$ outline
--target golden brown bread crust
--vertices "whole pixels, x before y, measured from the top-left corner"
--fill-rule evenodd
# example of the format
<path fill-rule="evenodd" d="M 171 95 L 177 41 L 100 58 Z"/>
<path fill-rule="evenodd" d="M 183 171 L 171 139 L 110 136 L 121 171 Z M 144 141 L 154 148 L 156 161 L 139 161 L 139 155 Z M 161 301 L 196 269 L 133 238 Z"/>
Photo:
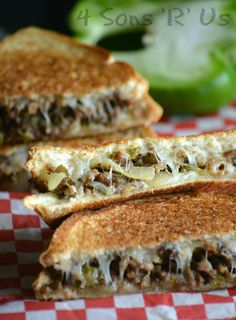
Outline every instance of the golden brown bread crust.
<path fill-rule="evenodd" d="M 157 135 L 154 130 L 150 127 L 140 126 L 141 127 L 132 128 L 127 130 L 114 132 L 107 134 L 103 134 L 81 138 L 76 138 L 63 140 L 59 139 L 51 141 L 35 142 L 34 145 L 42 145 L 62 147 L 70 147 L 74 148 L 87 145 L 93 145 L 109 143 L 111 141 L 117 141 L 130 138 L 141 137 L 156 137 Z M 0 146 L 0 155 L 6 156 L 10 155 L 14 152 L 17 152 L 21 147 L 26 145 L 19 144 L 17 145 L 4 145 Z"/>
<path fill-rule="evenodd" d="M 192 193 L 186 192 L 184 193 L 163 195 L 162 197 L 152 197 L 111 206 L 95 211 L 84 211 L 83 214 L 75 214 L 63 222 L 54 234 L 48 249 L 40 256 L 40 263 L 45 267 L 53 265 L 59 258 L 68 253 L 75 252 L 80 257 L 90 257 L 108 250 L 127 248 L 147 247 L 161 243 L 164 241 L 169 242 L 187 241 L 192 239 L 196 239 L 208 236 L 218 236 L 226 234 L 235 234 L 236 230 L 236 196 L 224 193 L 210 192 Z"/>
<path fill-rule="evenodd" d="M 27 159 L 28 151 L 31 145 L 23 144 L 8 146 L 0 146 L 0 155 L 1 159 L 0 168 L 0 177 L 4 178 L 0 185 L 1 190 L 15 191 L 15 190 L 23 192 L 24 190 L 28 191 L 32 189 L 28 181 L 29 177 L 27 172 L 25 168 L 25 163 Z M 43 145 L 43 144 L 61 147 L 77 147 L 85 145 L 96 145 L 113 141 L 117 141 L 130 138 L 137 137 L 155 137 L 156 133 L 149 127 L 140 127 L 136 128 L 123 131 L 115 132 L 110 134 L 100 135 L 93 137 L 77 138 L 65 140 L 59 140 L 40 142 L 34 144 Z M 21 182 L 23 176 L 24 183 Z"/>
<path fill-rule="evenodd" d="M 45 268 L 39 275 L 33 285 L 36 298 L 42 300 L 57 300 L 74 299 L 84 297 L 101 297 L 116 294 L 139 292 L 188 291 L 205 291 L 220 288 L 233 287 L 236 282 L 235 274 L 236 216 L 236 194 L 212 193 L 196 193 L 187 192 L 171 195 L 164 195 L 158 198 L 154 196 L 149 198 L 133 201 L 119 205 L 115 205 L 95 211 L 86 210 L 81 214 L 76 213 L 65 221 L 55 232 L 48 249 L 40 256 L 40 261 Z M 95 281 L 91 276 L 94 266 L 105 275 L 108 271 L 112 276 L 111 280 Z M 162 276 L 157 272 L 157 278 L 153 277 L 156 270 L 163 270 Z M 176 261 L 176 269 L 171 269 L 172 261 Z M 82 283 L 83 279 L 89 277 L 84 287 Z M 96 267 L 93 260 L 98 262 Z M 118 261 L 118 266 L 113 263 Z M 140 284 L 140 275 L 142 280 Z"/>
<path fill-rule="evenodd" d="M 112 54 L 104 48 L 83 44 L 72 38 L 62 34 L 53 31 L 31 26 L 20 30 L 16 32 L 12 35 L 5 37 L 1 44 L 1 48 L 4 52 L 19 51 L 23 50 L 28 51 L 37 51 L 40 49 L 47 49 L 59 51 L 63 52 L 67 55 L 73 57 L 77 57 L 82 56 L 86 53 L 88 60 L 92 61 L 96 60 L 101 61 L 112 61 Z M 76 48 L 82 51 L 75 50 Z"/>
<path fill-rule="evenodd" d="M 94 145 L 94 146 L 104 144 L 111 142 L 118 141 L 126 139 L 130 139 L 138 137 L 155 137 L 158 135 L 153 131 L 154 130 L 150 127 L 140 126 L 142 127 L 138 127 L 129 129 L 122 131 L 117 131 L 112 133 L 106 134 L 102 134 L 94 136 L 64 140 L 60 140 L 48 141 L 43 144 L 45 145 L 49 145 L 61 147 L 68 147 L 77 148 L 81 146 Z"/>
<path fill-rule="evenodd" d="M 119 87 L 123 84 L 130 82 L 131 87 L 138 84 L 147 89 L 147 83 L 142 77 L 137 74 L 131 66 L 123 62 L 112 62 L 111 54 L 104 49 L 83 45 L 72 39 L 54 32 L 31 27 L 19 31 L 13 35 L 5 38 L 0 45 L 0 99 L 4 99 L 8 97 L 27 97 L 34 98 L 38 96 L 63 95 L 64 96 L 72 94 L 81 97 L 96 90 Z"/>
<path fill-rule="evenodd" d="M 80 44 L 77 41 L 51 31 L 31 27 L 19 31 L 0 42 L 0 97 L 2 120 L 3 145 L 47 140 L 75 138 L 108 133 L 140 126 L 147 126 L 159 120 L 162 115 L 163 110 L 148 94 L 148 83 L 129 65 L 123 62 L 115 62 L 106 50 Z"/>
<path fill-rule="evenodd" d="M 186 143 L 184 142 L 193 141 L 196 139 L 201 139 L 206 140 L 208 139 L 210 144 L 212 144 L 212 138 L 216 139 L 220 142 L 221 141 L 230 141 L 231 143 L 236 142 L 236 129 L 231 130 L 212 133 L 206 133 L 197 135 L 185 136 L 177 136 L 173 137 L 169 136 L 165 137 L 160 137 L 156 136 L 155 138 L 149 139 L 148 137 L 141 139 L 144 141 L 152 141 L 156 143 L 164 142 L 171 143 L 174 145 L 180 145 Z M 132 145 L 136 142 L 142 141 L 138 138 L 134 138 L 127 141 L 126 140 L 117 142 L 106 143 L 100 146 L 96 146 L 92 145 L 88 146 L 84 146 L 80 148 L 73 148 L 69 147 L 61 148 L 57 148 L 57 152 L 62 154 L 67 152 L 72 154 L 76 151 L 83 153 L 89 153 L 91 152 L 96 153 L 102 151 L 103 153 L 107 149 L 111 149 L 115 147 L 122 147 L 122 143 L 125 147 L 127 144 Z M 54 151 L 54 147 L 48 146 L 35 146 L 30 149 L 27 165 L 28 170 L 32 171 L 33 176 L 36 174 L 34 164 L 32 160 L 36 161 L 38 152 L 46 150 Z"/>
<path fill-rule="evenodd" d="M 88 203 L 79 203 L 73 204 L 73 207 L 68 208 L 68 210 L 65 209 L 61 210 L 59 209 L 53 212 L 53 214 L 43 207 L 39 205 L 32 206 L 32 199 L 38 195 L 29 196 L 24 199 L 24 203 L 26 207 L 33 208 L 51 228 L 55 229 L 57 227 L 69 216 L 75 212 L 81 211 L 87 209 L 92 209 L 90 210 L 99 209 L 105 207 L 109 205 L 123 203 L 127 201 L 138 199 L 143 199 L 155 196 L 156 198 L 161 197 L 166 194 L 170 196 L 180 192 L 194 192 L 203 191 L 208 192 L 213 191 L 235 195 L 236 191 L 236 180 L 230 181 L 208 181 L 189 183 L 184 184 L 176 187 L 168 187 L 159 189 L 126 196 L 119 197 L 105 200 L 94 200 Z"/>

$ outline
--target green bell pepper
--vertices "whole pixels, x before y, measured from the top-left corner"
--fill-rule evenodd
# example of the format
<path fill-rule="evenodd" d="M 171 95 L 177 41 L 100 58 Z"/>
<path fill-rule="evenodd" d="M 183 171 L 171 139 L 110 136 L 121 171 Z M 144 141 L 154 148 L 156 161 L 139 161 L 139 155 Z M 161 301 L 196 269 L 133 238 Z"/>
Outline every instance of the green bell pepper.
<path fill-rule="evenodd" d="M 205 113 L 217 110 L 221 106 L 227 103 L 236 96 L 236 0 L 230 0 L 222 1 L 218 0 L 180 1 L 152 1 L 118 0 L 112 2 L 105 0 L 94 3 L 87 0 L 82 0 L 74 7 L 70 15 L 69 22 L 78 39 L 90 43 L 95 43 L 111 49 L 116 59 L 126 61 L 131 64 L 149 81 L 151 94 L 164 108 L 166 112 L 177 113 Z"/>

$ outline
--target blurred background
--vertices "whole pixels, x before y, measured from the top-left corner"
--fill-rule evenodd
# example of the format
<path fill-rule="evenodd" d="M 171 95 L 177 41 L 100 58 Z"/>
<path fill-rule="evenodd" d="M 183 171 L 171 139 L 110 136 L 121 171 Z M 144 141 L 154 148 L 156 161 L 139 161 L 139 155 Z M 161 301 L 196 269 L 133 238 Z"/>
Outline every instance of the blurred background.
<path fill-rule="evenodd" d="M 31 25 L 35 25 L 41 27 L 57 30 L 69 34 L 70 32 L 67 21 L 67 17 L 68 13 L 76 2 L 77 1 L 71 0 L 62 1 L 52 0 L 23 0 L 19 1 L 15 0 L 10 0 L 6 1 L 1 1 L 0 8 L 0 17 L 1 25 L 5 30 L 9 32 L 13 32 L 21 28 Z"/>
<path fill-rule="evenodd" d="M 13 32 L 20 28 L 32 25 L 52 29 L 69 34 L 85 43 L 100 45 L 112 51 L 116 58 L 130 63 L 149 81 L 151 94 L 165 109 L 165 113 L 184 114 L 203 114 L 215 111 L 236 97 L 236 0 L 171 0 L 167 1 L 149 0 L 106 0 L 96 1 L 88 0 L 74 1 L 70 0 L 64 1 L 47 0 L 33 1 L 28 0 L 20 1 L 9 0 L 1 3 L 0 8 L 0 18 L 1 24 L 0 35 Z"/>

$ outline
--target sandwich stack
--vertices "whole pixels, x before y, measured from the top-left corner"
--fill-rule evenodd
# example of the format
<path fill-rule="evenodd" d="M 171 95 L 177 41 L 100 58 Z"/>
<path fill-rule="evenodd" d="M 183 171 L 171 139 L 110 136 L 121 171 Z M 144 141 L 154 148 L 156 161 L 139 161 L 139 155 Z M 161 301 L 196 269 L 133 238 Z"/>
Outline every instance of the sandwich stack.
<path fill-rule="evenodd" d="M 27 166 L 33 182 L 41 193 L 26 197 L 25 202 L 26 206 L 37 211 L 48 224 L 53 227 L 60 225 L 54 234 L 48 249 L 39 258 L 44 269 L 37 278 L 33 286 L 37 298 L 44 300 L 73 299 L 83 297 L 99 297 L 123 293 L 175 290 L 184 291 L 202 291 L 236 286 L 236 155 L 235 150 L 236 130 L 226 132 L 186 137 L 164 138 L 137 138 L 95 147 L 77 148 L 35 147 L 30 150 Z"/>
<path fill-rule="evenodd" d="M 113 61 L 112 55 L 104 49 L 83 45 L 68 37 L 38 28 L 31 27 L 19 31 L 0 42 L 0 96 L 1 106 L 0 133 L 1 141 L 0 154 L 1 158 L 0 171 L 0 176 L 10 176 L 23 171 L 29 147 L 36 144 L 65 145 L 97 144 L 101 142 L 114 141 L 127 137 L 139 137 L 153 135 L 151 129 L 147 128 L 152 122 L 158 121 L 162 113 L 161 107 L 154 102 L 148 94 L 148 86 L 146 81 L 134 71 L 132 67 L 125 63 Z"/>
<path fill-rule="evenodd" d="M 154 137 L 149 125 L 159 120 L 163 109 L 149 97 L 147 82 L 126 63 L 113 61 L 111 54 L 105 50 L 81 44 L 65 36 L 36 28 L 26 28 L 5 39 L 0 45 L 0 80 L 1 120 L 0 125 L 2 145 L 0 150 L 1 158 L 0 175 L 11 175 L 23 170 L 23 163 L 30 148 L 27 168 L 39 193 L 25 198 L 26 206 L 37 211 L 51 227 L 57 227 L 48 249 L 42 254 L 40 259 L 43 269 L 33 285 L 37 299 L 50 300 L 105 296 L 122 293 L 175 290 L 193 290 L 198 291 L 235 286 L 236 279 L 236 131 L 187 137 L 165 138 Z"/>
<path fill-rule="evenodd" d="M 40 262 L 44 268 L 35 282 L 33 287 L 37 298 L 43 300 L 61 300 L 84 297 L 97 297 L 138 292 L 159 292 L 171 290 L 178 291 L 203 291 L 236 286 L 236 260 L 235 256 L 236 236 L 236 195 L 209 193 L 192 193 L 186 192 L 173 195 L 165 195 L 161 197 L 151 197 L 111 206 L 95 211 L 87 211 L 82 214 L 74 214 L 63 223 L 56 231 L 48 248 L 40 257 Z"/>

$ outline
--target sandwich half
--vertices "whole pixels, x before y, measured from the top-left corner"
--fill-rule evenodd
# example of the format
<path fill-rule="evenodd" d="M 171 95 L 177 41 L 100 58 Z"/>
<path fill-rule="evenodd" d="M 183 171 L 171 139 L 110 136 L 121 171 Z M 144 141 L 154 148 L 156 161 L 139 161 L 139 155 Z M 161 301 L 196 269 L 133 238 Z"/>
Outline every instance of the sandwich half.
<path fill-rule="evenodd" d="M 98 135 L 91 137 L 76 138 L 64 140 L 55 140 L 33 143 L 35 145 L 47 145 L 61 147 L 78 147 L 88 145 L 98 145 L 110 142 L 118 141 L 124 139 L 128 139 L 140 137 L 155 137 L 156 135 L 154 131 L 149 127 L 139 127 L 121 131 L 108 134 Z M 14 178 L 18 173 L 25 172 L 25 163 L 27 159 L 29 150 L 32 144 L 7 145 L 9 146 L 0 146 L 0 178 L 7 177 Z"/>
<path fill-rule="evenodd" d="M 40 256 L 40 261 L 44 269 L 34 283 L 33 287 L 37 299 L 46 300 L 57 300 L 74 299 L 84 297 L 101 297 L 116 294 L 124 294 L 138 292 L 158 292 L 170 290 L 185 291 L 203 291 L 236 286 L 236 195 L 231 195 L 220 193 L 186 193 L 171 195 L 164 195 L 160 197 L 150 197 L 121 204 L 117 204 L 95 211 L 87 211 L 82 214 L 74 214 L 61 224 L 54 234 L 48 249 Z"/>
<path fill-rule="evenodd" d="M 85 208 L 97 208 L 111 203 L 168 191 L 175 191 L 192 187 L 201 188 L 221 188 L 226 185 L 232 185 L 235 191 L 236 173 L 236 130 L 226 132 L 194 136 L 166 138 L 140 138 L 128 140 L 96 147 L 72 148 L 38 147 L 33 147 L 29 154 L 29 159 L 26 165 L 32 176 L 32 180 L 41 193 L 27 197 L 25 201 L 26 206 L 39 212 L 47 223 L 52 225 L 59 219 L 69 214 Z"/>
<path fill-rule="evenodd" d="M 148 83 L 126 63 L 114 61 L 112 55 L 107 51 L 101 48 L 84 45 L 69 37 L 51 31 L 30 27 L 19 31 L 0 42 L 0 142 L 5 145 L 45 140 L 64 139 L 94 135 L 123 130 L 141 125 L 147 126 L 151 123 L 159 120 L 162 114 L 162 109 L 148 94 Z"/>

